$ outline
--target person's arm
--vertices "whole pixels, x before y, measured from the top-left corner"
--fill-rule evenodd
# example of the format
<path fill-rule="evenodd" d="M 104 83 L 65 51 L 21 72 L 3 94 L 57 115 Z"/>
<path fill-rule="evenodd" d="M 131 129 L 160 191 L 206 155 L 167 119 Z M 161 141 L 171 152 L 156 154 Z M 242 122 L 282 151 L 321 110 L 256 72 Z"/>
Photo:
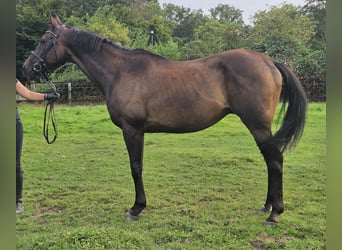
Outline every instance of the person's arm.
<path fill-rule="evenodd" d="M 24 86 L 18 79 L 16 82 L 16 93 L 25 98 L 30 100 L 37 101 L 45 100 L 45 95 L 44 93 L 40 93 L 32 91 L 31 91 Z"/>
<path fill-rule="evenodd" d="M 41 93 L 32 91 L 28 89 L 18 80 L 16 80 L 16 93 L 25 98 L 29 100 L 36 101 L 48 100 L 55 101 L 60 97 L 60 94 L 58 93 Z"/>

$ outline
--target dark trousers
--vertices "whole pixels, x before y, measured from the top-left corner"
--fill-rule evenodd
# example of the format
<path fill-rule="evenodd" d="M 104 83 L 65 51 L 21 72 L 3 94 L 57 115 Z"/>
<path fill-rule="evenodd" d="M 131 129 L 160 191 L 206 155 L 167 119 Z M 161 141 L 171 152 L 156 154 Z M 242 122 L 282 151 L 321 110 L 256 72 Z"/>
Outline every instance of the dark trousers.
<path fill-rule="evenodd" d="M 16 202 L 17 202 L 22 199 L 23 179 L 23 172 L 21 168 L 21 156 L 23 140 L 23 126 L 17 109 L 16 112 L 16 160 Z"/>

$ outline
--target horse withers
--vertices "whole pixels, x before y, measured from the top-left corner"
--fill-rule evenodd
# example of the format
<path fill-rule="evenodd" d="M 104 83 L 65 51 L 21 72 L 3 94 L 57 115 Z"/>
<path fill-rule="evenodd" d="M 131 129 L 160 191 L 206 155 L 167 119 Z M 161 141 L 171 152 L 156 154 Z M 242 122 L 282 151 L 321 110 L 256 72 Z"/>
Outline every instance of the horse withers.
<path fill-rule="evenodd" d="M 163 132 L 178 133 L 193 132 L 207 128 L 229 114 L 237 114 L 253 136 L 265 160 L 268 171 L 268 189 L 265 203 L 262 211 L 271 213 L 265 222 L 269 224 L 277 223 L 277 217 L 284 211 L 282 174 L 283 162 L 283 152 L 288 148 L 295 146 L 302 134 L 304 128 L 307 102 L 305 94 L 300 82 L 292 71 L 284 65 L 263 54 L 248 50 L 241 49 L 233 50 L 190 61 L 173 61 L 141 49 L 129 50 L 116 45 L 110 41 L 93 33 L 64 25 L 58 17 L 51 17 L 51 25 L 42 37 L 40 42 L 24 63 L 23 68 L 24 74 L 29 80 L 54 69 L 68 62 L 76 64 L 101 91 L 105 97 L 107 108 L 113 123 L 122 129 L 129 156 L 131 171 L 135 188 L 135 202 L 128 212 L 128 219 L 136 220 L 146 205 L 146 199 L 142 177 L 143 161 L 144 133 Z M 284 103 L 280 112 L 284 112 L 282 124 L 276 133 L 272 134 L 271 127 L 279 100 Z"/>

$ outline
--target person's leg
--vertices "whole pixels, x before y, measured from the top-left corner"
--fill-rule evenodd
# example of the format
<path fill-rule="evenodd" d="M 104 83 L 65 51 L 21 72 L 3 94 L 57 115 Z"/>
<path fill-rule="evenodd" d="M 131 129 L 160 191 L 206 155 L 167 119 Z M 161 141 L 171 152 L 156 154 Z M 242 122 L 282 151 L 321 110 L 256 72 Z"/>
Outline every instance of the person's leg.
<path fill-rule="evenodd" d="M 21 167 L 21 156 L 23 140 L 23 127 L 17 110 L 16 125 L 16 213 L 18 214 L 23 212 L 22 196 L 23 180 L 23 173 Z"/>

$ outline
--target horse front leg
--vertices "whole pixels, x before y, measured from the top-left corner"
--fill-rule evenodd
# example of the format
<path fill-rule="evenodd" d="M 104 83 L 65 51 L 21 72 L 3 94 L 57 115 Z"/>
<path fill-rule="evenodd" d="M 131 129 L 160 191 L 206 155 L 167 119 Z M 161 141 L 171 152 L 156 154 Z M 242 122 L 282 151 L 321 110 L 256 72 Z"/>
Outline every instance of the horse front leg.
<path fill-rule="evenodd" d="M 132 126 L 128 125 L 123 127 L 123 134 L 126 145 L 128 152 L 130 161 L 131 173 L 133 178 L 135 189 L 135 201 L 133 206 L 129 210 L 127 215 L 129 220 L 138 220 L 142 211 L 146 206 L 146 199 L 142 177 L 143 161 L 144 134 L 142 129 L 136 128 Z"/>

